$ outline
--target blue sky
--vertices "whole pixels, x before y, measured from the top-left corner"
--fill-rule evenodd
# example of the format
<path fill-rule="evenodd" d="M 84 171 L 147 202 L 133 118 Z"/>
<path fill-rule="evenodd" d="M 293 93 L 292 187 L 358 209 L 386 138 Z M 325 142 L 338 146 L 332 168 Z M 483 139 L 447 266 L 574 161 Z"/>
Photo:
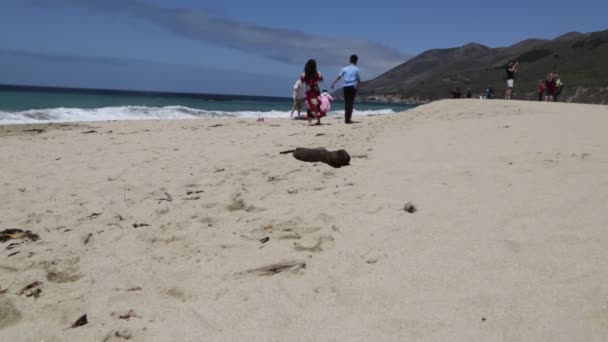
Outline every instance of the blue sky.
<path fill-rule="evenodd" d="M 173 91 L 289 96 L 291 86 L 308 58 L 317 58 L 320 70 L 332 79 L 353 52 L 360 56 L 363 78 L 371 78 L 428 49 L 452 47 L 474 42 L 494 47 L 510 45 L 527 38 L 552 38 L 569 31 L 589 32 L 608 29 L 608 1 L 582 0 L 576 2 L 559 0 L 549 3 L 541 1 L 430 1 L 408 2 L 402 0 L 348 1 L 225 0 L 221 1 L 165 0 L 8 0 L 0 7 L 0 83 Z"/>

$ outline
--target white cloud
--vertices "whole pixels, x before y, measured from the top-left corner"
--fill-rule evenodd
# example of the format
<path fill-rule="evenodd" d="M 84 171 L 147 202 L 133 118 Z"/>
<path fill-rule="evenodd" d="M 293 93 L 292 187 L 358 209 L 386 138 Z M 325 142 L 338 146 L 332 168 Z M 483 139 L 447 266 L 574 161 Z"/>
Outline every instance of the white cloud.
<path fill-rule="evenodd" d="M 375 76 L 405 61 L 408 57 L 394 49 L 372 41 L 357 39 L 343 39 L 313 35 L 297 30 L 267 27 L 261 25 L 244 23 L 216 16 L 199 9 L 161 7 L 141 0 L 57 0 L 65 3 L 78 5 L 86 8 L 103 11 L 122 11 L 150 22 L 183 37 L 262 56 L 280 62 L 303 65 L 308 58 L 316 58 L 320 65 L 338 66 L 347 63 L 350 54 L 359 54 L 362 67 L 368 70 L 368 75 Z"/>

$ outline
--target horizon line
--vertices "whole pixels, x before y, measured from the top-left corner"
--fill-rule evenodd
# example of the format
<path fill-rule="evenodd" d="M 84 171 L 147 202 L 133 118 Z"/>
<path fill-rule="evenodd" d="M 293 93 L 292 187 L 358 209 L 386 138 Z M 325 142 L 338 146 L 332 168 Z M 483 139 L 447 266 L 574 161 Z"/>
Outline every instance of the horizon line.
<path fill-rule="evenodd" d="M 213 97 L 220 100 L 230 98 L 255 98 L 278 99 L 288 99 L 291 97 L 282 96 L 260 95 L 227 94 L 215 93 L 189 92 L 166 91 L 154 90 L 121 89 L 99 88 L 80 87 L 70 86 L 71 87 L 57 86 L 29 85 L 23 84 L 6 84 L 0 83 L 0 91 L 19 91 L 36 90 L 54 92 L 70 91 L 72 92 L 79 93 L 117 95 L 156 95 L 160 96 L 167 95 L 172 97 L 199 98 L 214 99 Z"/>

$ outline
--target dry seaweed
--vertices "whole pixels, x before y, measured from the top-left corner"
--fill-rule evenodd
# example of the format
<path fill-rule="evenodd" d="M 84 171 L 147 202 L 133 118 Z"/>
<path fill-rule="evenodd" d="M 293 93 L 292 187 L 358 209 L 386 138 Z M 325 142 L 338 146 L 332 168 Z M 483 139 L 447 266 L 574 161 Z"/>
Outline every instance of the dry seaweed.
<path fill-rule="evenodd" d="M 18 294 L 20 296 L 24 294 L 29 291 L 39 287 L 42 283 L 39 281 L 35 281 L 24 287 Z M 28 294 L 27 296 L 29 297 L 30 295 Z"/>
<path fill-rule="evenodd" d="M 162 198 L 158 198 L 159 204 L 163 201 L 171 202 L 173 201 L 173 197 L 167 192 L 165 191 L 164 193 L 166 197 Z"/>
<path fill-rule="evenodd" d="M 37 299 L 40 295 L 42 291 L 40 288 L 38 288 L 26 294 L 26 297 L 33 297 Z"/>
<path fill-rule="evenodd" d="M 88 315 L 84 314 L 77 320 L 72 324 L 71 328 L 75 328 L 88 324 L 88 321 L 87 316 Z"/>
<path fill-rule="evenodd" d="M 32 241 L 36 241 L 39 239 L 39 235 L 35 234 L 28 230 L 25 231 L 21 229 L 14 228 L 12 229 L 6 229 L 2 231 L 0 231 L 0 242 L 5 242 L 9 240 L 16 239 L 28 239 Z"/>
<path fill-rule="evenodd" d="M 26 132 L 39 133 L 37 134 L 45 132 L 45 129 L 28 129 L 26 130 L 21 131 L 24 132 Z"/>

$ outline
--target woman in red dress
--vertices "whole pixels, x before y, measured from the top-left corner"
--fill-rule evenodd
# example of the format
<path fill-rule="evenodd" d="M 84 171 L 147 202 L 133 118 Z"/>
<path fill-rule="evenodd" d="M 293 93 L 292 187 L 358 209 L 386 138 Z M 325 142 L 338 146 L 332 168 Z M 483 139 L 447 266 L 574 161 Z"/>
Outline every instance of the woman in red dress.
<path fill-rule="evenodd" d="M 305 100 L 308 110 L 307 118 L 310 124 L 314 116 L 317 120 L 317 125 L 321 125 L 320 120 L 323 115 L 321 108 L 321 98 L 318 83 L 323 81 L 323 77 L 317 70 L 316 60 L 311 59 L 305 64 L 304 72 L 301 76 L 301 80 L 306 86 Z"/>

